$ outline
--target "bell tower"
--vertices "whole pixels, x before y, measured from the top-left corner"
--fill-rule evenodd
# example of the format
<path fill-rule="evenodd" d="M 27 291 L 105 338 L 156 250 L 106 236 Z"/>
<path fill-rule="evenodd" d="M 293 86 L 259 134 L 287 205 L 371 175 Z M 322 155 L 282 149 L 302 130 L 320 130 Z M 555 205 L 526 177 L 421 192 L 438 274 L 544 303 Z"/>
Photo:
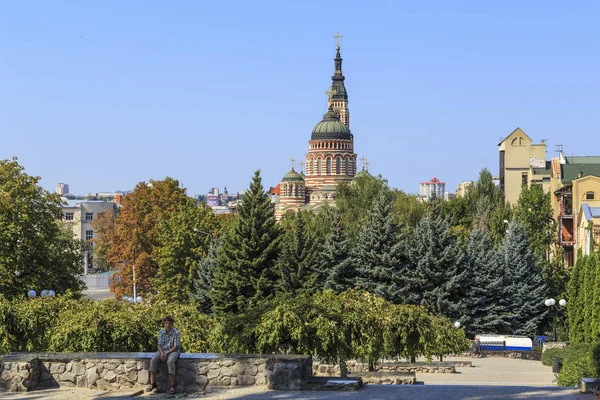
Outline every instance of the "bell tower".
<path fill-rule="evenodd" d="M 341 46 L 341 39 L 344 37 L 338 32 L 333 37 L 336 41 L 336 56 L 334 60 L 334 73 L 332 77 L 332 83 L 330 89 L 328 90 L 329 98 L 329 102 L 328 106 L 332 108 L 343 124 L 350 128 L 349 123 L 349 118 L 348 97 L 344 82 L 345 78 L 342 72 L 342 60 L 340 52 Z"/>

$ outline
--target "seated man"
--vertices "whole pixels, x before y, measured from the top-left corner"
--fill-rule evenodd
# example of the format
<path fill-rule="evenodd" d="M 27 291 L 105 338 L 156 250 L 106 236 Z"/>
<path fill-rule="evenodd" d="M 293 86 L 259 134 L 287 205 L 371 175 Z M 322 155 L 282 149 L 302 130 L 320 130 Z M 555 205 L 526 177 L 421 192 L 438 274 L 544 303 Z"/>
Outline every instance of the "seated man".
<path fill-rule="evenodd" d="M 178 330 L 173 327 L 174 322 L 172 316 L 166 316 L 163 320 L 164 328 L 159 331 L 158 338 L 158 350 L 153 356 L 150 363 L 150 386 L 145 390 L 151 392 L 157 387 L 156 382 L 156 374 L 158 370 L 158 366 L 159 362 L 164 361 L 167 363 L 170 383 L 170 393 L 175 395 L 175 381 L 176 363 L 181 351 L 180 335 Z"/>

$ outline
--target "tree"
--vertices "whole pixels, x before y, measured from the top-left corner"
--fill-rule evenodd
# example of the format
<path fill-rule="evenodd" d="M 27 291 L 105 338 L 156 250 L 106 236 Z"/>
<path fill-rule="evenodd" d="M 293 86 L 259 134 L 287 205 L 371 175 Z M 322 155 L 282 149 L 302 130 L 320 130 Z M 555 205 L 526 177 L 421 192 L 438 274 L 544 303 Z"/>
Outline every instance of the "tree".
<path fill-rule="evenodd" d="M 510 332 L 503 332 L 508 333 L 527 335 L 533 335 L 546 315 L 544 301 L 547 295 L 538 258 L 533 254 L 523 226 L 513 221 L 509 224 L 509 228 L 504 241 L 499 250 L 499 267 L 504 273 L 504 297 L 506 301 L 506 311 L 513 315 L 509 320 L 510 326 Z"/>
<path fill-rule="evenodd" d="M 220 240 L 214 240 L 211 245 L 208 254 L 200 261 L 199 268 L 195 271 L 195 275 L 192 282 L 193 284 L 193 289 L 190 295 L 192 302 L 195 303 L 202 312 L 208 314 L 212 314 L 212 302 L 210 298 L 210 292 L 212 289 L 212 283 L 216 266 L 217 252 L 222 243 Z"/>
<path fill-rule="evenodd" d="M 313 293 L 317 290 L 322 289 L 325 275 L 318 265 L 317 258 L 322 248 L 321 241 L 317 239 L 311 227 L 314 216 L 311 211 L 301 211 L 296 214 L 286 216 L 281 222 L 283 233 L 281 242 L 280 253 L 277 265 L 281 273 L 281 291 L 292 293 Z"/>
<path fill-rule="evenodd" d="M 346 237 L 343 226 L 340 212 L 335 212 L 334 216 L 334 220 L 331 226 L 330 233 L 325 242 L 324 248 L 320 255 L 319 261 L 321 270 L 326 274 L 325 288 L 330 289 L 337 293 L 340 293 L 354 287 L 356 283 L 356 270 L 351 258 L 351 241 Z"/>
<path fill-rule="evenodd" d="M 351 184 L 339 183 L 336 192 L 336 206 L 342 214 L 342 218 L 348 237 L 354 240 L 357 238 L 362 227 L 366 221 L 367 214 L 364 210 L 370 210 L 382 187 L 387 186 L 387 182 L 380 177 L 376 178 L 364 171 L 358 174 Z"/>
<path fill-rule="evenodd" d="M 469 264 L 468 271 L 470 278 L 470 289 L 467 293 L 467 315 L 460 321 L 467 330 L 472 334 L 488 332 L 509 332 L 509 320 L 511 316 L 504 307 L 503 278 L 503 273 L 499 266 L 498 255 L 487 232 L 483 230 L 473 230 L 466 247 L 466 252 Z"/>
<path fill-rule="evenodd" d="M 115 215 L 113 211 L 100 213 L 92 222 L 92 226 L 95 233 L 95 236 L 93 240 L 93 244 L 94 266 L 102 270 L 108 270 L 110 266 L 108 259 L 108 254 L 110 250 L 109 233 L 114 229 Z"/>
<path fill-rule="evenodd" d="M 542 260 L 548 260 L 549 256 L 550 246 L 554 240 L 555 236 L 555 231 L 552 208 L 549 193 L 544 193 L 542 186 L 538 184 L 533 184 L 529 187 L 523 187 L 519 199 L 515 208 L 515 218 L 525 227 L 525 232 L 531 244 L 534 254 Z"/>
<path fill-rule="evenodd" d="M 353 262 L 357 269 L 356 285 L 393 303 L 399 303 L 403 300 L 408 261 L 404 254 L 402 238 L 399 227 L 394 223 L 394 216 L 392 212 L 392 193 L 385 185 L 379 193 L 368 216 L 367 221 L 360 233 L 357 244 L 352 253 Z"/>
<path fill-rule="evenodd" d="M 181 206 L 180 210 L 173 213 L 159 226 L 159 246 L 156 252 L 157 256 L 158 268 L 155 278 L 150 278 L 151 285 L 158 293 L 158 299 L 171 303 L 181 302 L 189 299 L 194 290 L 193 279 L 197 276 L 202 258 L 206 256 L 211 245 L 215 234 L 216 223 L 214 214 L 210 208 L 204 204 L 199 205 L 191 198 Z"/>
<path fill-rule="evenodd" d="M 217 316 L 242 313 L 251 308 L 260 304 L 274 295 L 278 279 L 277 271 L 275 265 L 278 257 L 279 237 L 279 228 L 275 222 L 273 207 L 261 183 L 260 171 L 256 171 L 249 189 L 242 197 L 242 202 L 238 210 L 239 218 L 233 227 L 223 237 L 223 243 L 217 252 L 217 260 L 213 280 L 213 289 L 210 294 L 213 305 L 213 310 Z"/>
<path fill-rule="evenodd" d="M 448 223 L 443 219 L 432 215 L 422 220 L 408 242 L 407 251 L 410 262 L 409 286 L 407 299 L 408 303 L 424 306 L 435 315 L 444 315 L 454 320 L 461 318 L 466 312 L 466 293 L 469 289 L 468 276 L 466 268 L 466 260 L 461 244 L 455 236 L 450 233 Z"/>
<path fill-rule="evenodd" d="M 585 309 L 585 299 L 586 295 L 584 290 L 585 284 L 585 275 L 589 256 L 579 256 L 573 269 L 573 273 L 568 285 L 568 299 L 567 306 L 569 330 L 569 340 L 573 342 L 584 342 L 585 330 L 585 321 L 584 317 Z"/>
<path fill-rule="evenodd" d="M 63 225 L 62 202 L 59 195 L 50 193 L 38 185 L 40 177 L 27 175 L 16 158 L 0 161 L 0 293 L 8 298 L 25 295 L 28 289 L 34 289 L 39 292 L 44 289 L 51 289 L 61 294 L 69 289 L 79 293 L 85 285 L 77 278 L 82 272 L 83 247 L 87 245 L 82 241 L 74 239 L 72 231 Z"/>
<path fill-rule="evenodd" d="M 150 279 L 156 276 L 159 266 L 157 258 L 161 244 L 159 226 L 174 213 L 178 212 L 182 206 L 189 201 L 184 188 L 180 188 L 177 180 L 168 177 L 161 181 L 139 182 L 132 193 L 124 197 L 121 209 L 115 221 L 113 229 L 108 231 L 105 236 L 100 237 L 103 242 L 108 243 L 107 260 L 114 273 L 111 289 L 119 297 L 126 294 L 132 295 L 133 270 L 135 267 L 137 288 L 141 292 L 151 291 Z"/>
<path fill-rule="evenodd" d="M 396 219 L 396 223 L 410 229 L 414 229 L 425 215 L 426 213 L 426 204 L 418 200 L 417 196 L 404 193 L 403 191 L 395 190 L 393 192 L 393 213 Z"/>

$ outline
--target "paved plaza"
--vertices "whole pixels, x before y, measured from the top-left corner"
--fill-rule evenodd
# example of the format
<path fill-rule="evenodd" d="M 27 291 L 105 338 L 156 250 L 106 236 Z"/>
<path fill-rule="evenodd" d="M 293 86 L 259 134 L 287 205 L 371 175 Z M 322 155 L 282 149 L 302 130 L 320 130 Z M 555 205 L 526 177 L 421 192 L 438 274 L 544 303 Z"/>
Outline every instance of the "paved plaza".
<path fill-rule="evenodd" d="M 498 358 L 472 358 L 472 368 L 457 368 L 457 374 L 417 374 L 418 385 L 368 385 L 358 392 L 295 392 L 271 391 L 258 387 L 237 388 L 224 390 L 216 389 L 212 392 L 174 395 L 141 393 L 137 390 L 114 392 L 108 392 L 71 388 L 37 391 L 26 393 L 0 393 L 0 399 L 55 400 L 125 400 L 142 399 L 146 400 L 179 399 L 232 400 L 238 399 L 251 400 L 324 400 L 328 399 L 341 400 L 390 400 L 395 399 L 418 400 L 540 400 L 544 399 L 555 400 L 595 400 L 596 396 L 580 394 L 576 389 L 557 387 L 552 382 L 554 378 L 550 367 L 544 366 L 538 361 Z M 452 361 L 453 357 L 446 360 Z M 463 360 L 467 358 L 456 358 Z"/>

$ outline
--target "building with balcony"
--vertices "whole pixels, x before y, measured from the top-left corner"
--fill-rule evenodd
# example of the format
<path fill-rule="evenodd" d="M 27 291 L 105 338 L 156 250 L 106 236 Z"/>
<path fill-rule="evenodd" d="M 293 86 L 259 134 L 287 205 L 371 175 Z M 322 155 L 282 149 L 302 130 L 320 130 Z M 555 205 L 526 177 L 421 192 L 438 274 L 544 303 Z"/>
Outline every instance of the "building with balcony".
<path fill-rule="evenodd" d="M 92 222 L 102 213 L 109 212 L 115 217 L 120 206 L 114 201 L 98 200 L 69 200 L 63 198 L 64 204 L 62 208 L 63 212 L 63 221 L 65 225 L 69 226 L 72 230 L 76 239 L 84 240 L 88 242 L 88 248 L 85 253 L 82 260 L 82 273 L 86 275 L 97 271 L 94 265 L 93 248 L 93 240 L 96 236 Z"/>

